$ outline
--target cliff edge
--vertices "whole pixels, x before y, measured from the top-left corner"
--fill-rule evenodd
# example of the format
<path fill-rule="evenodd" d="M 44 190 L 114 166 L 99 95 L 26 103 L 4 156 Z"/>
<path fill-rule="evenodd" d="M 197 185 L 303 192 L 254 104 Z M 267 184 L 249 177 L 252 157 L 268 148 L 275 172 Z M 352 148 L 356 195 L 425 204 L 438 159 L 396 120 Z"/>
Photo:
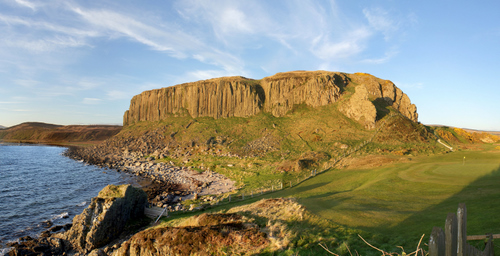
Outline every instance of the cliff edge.
<path fill-rule="evenodd" d="M 230 117 L 249 117 L 265 111 L 275 116 L 283 116 L 297 104 L 304 104 L 311 107 L 318 107 L 342 101 L 342 96 L 352 93 L 346 88 L 353 88 L 364 87 L 355 91 L 367 91 L 367 96 L 362 92 L 356 96 L 361 100 L 363 107 L 358 107 L 357 101 L 350 100 L 342 109 L 344 114 L 358 121 L 362 118 L 362 122 L 368 128 L 372 127 L 380 113 L 374 114 L 373 110 L 376 104 L 383 104 L 393 107 L 406 117 L 415 122 L 419 121 L 415 105 L 411 103 L 409 97 L 405 94 L 390 81 L 377 78 L 371 75 L 362 73 L 349 74 L 340 72 L 318 71 L 291 71 L 277 74 L 257 80 L 240 77 L 223 77 L 182 84 L 170 87 L 146 91 L 132 98 L 129 109 L 124 114 L 123 122 L 125 126 L 141 121 L 157 121 L 166 119 L 170 116 L 189 115 L 194 118 L 201 117 L 223 118 Z M 370 110 L 367 112 L 359 113 L 365 110 Z"/>

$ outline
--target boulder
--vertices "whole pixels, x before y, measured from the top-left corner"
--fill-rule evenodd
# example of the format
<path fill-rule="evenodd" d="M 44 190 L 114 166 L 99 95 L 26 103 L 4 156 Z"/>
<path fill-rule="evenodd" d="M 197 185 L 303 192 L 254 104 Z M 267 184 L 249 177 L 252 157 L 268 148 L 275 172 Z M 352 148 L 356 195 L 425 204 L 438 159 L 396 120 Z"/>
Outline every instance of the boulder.
<path fill-rule="evenodd" d="M 95 249 L 105 245 L 111 241 L 117 238 L 124 229 L 128 221 L 141 217 L 144 213 L 144 209 L 147 203 L 147 196 L 145 192 L 139 188 L 135 188 L 130 185 L 123 185 L 117 186 L 113 185 L 109 185 L 100 191 L 98 196 L 93 198 L 89 206 L 84 210 L 82 214 L 75 216 L 73 220 L 73 226 L 66 232 L 62 234 L 56 234 L 56 236 L 66 240 L 72 248 L 81 253 L 88 253 Z"/>

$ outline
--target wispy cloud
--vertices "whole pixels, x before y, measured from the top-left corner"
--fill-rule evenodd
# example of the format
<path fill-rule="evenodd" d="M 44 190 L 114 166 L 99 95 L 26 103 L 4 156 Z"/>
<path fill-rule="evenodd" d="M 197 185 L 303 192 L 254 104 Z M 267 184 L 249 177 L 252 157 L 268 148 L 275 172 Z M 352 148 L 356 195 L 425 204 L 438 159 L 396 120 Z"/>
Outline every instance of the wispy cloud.
<path fill-rule="evenodd" d="M 102 101 L 102 99 L 94 98 L 84 98 L 82 102 L 83 104 L 92 105 L 100 104 Z"/>
<path fill-rule="evenodd" d="M 360 61 L 361 63 L 372 64 L 382 64 L 387 62 L 393 57 L 398 54 L 398 51 L 395 49 L 390 49 L 385 52 L 384 56 L 378 58 L 364 59 Z"/>
<path fill-rule="evenodd" d="M 362 52 L 366 47 L 366 41 L 370 37 L 372 33 L 368 30 L 364 28 L 360 28 L 356 30 L 349 32 L 340 39 L 338 40 L 332 40 L 330 37 L 322 35 L 319 36 L 312 41 L 311 50 L 317 58 L 322 59 L 343 59 L 351 57 Z"/>
<path fill-rule="evenodd" d="M 369 23 L 369 25 L 377 31 L 379 31 L 384 34 L 385 40 L 390 40 L 394 33 L 399 30 L 399 24 L 394 21 L 391 17 L 388 11 L 381 8 L 374 8 L 370 9 L 367 8 L 363 9 L 363 13 Z"/>
<path fill-rule="evenodd" d="M 0 104 L 4 104 L 8 105 L 13 104 L 24 104 L 24 102 L 9 101 L 0 101 Z"/>
<path fill-rule="evenodd" d="M 40 82 L 35 80 L 22 79 L 18 79 L 14 81 L 16 84 L 26 88 L 33 88 L 40 84 Z"/>
<path fill-rule="evenodd" d="M 27 0 L 15 0 L 16 3 L 22 6 L 32 9 L 32 10 L 36 10 L 37 5 L 36 4 L 31 2 Z"/>
<path fill-rule="evenodd" d="M 424 84 L 420 82 L 408 83 L 393 82 L 397 85 L 397 86 L 403 89 L 422 89 L 424 88 Z"/>

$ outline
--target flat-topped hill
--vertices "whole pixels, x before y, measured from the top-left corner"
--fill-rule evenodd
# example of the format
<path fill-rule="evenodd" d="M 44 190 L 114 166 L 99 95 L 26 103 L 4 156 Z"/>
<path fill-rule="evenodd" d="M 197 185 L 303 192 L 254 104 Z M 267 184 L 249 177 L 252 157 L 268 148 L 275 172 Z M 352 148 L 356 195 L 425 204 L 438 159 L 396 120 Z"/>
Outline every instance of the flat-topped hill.
<path fill-rule="evenodd" d="M 371 75 L 362 73 L 349 74 L 340 72 L 318 71 L 291 71 L 277 74 L 257 80 L 240 77 L 225 77 L 199 81 L 144 92 L 132 98 L 129 110 L 125 111 L 123 124 L 126 126 L 141 121 L 159 121 L 174 116 L 188 115 L 194 118 L 201 117 L 225 118 L 230 117 L 246 117 L 253 116 L 261 112 L 270 113 L 277 117 L 286 115 L 295 105 L 304 104 L 311 107 L 325 106 L 339 101 L 342 96 L 348 97 L 353 94 L 352 101 L 346 101 L 340 109 L 344 114 L 368 127 L 374 127 L 375 121 L 385 114 L 384 107 L 391 106 L 413 122 L 419 121 L 415 105 L 411 104 L 409 97 L 405 94 L 390 81 L 377 78 Z"/>

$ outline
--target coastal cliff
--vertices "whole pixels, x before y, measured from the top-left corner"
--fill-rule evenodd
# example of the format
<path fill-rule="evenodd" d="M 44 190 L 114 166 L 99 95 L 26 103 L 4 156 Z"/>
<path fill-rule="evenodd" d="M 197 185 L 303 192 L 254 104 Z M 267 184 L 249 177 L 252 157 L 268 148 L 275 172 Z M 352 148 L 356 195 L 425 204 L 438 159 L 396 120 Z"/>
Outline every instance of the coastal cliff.
<path fill-rule="evenodd" d="M 171 116 L 177 116 L 187 114 L 194 118 L 199 117 L 212 117 L 216 119 L 230 117 L 247 117 L 255 115 L 261 112 L 266 112 L 278 117 L 286 115 L 295 105 L 302 104 L 312 107 L 318 107 L 338 102 L 345 93 L 347 87 L 355 88 L 359 86 L 366 88 L 370 102 L 383 100 L 388 106 L 392 106 L 403 115 L 414 122 L 418 122 L 418 116 L 415 105 L 411 103 L 409 97 L 405 94 L 390 81 L 377 78 L 371 75 L 362 73 L 349 74 L 340 72 L 316 71 L 294 71 L 276 74 L 259 80 L 255 80 L 242 77 L 224 77 L 182 84 L 170 87 L 146 91 L 132 98 L 129 109 L 124 114 L 123 122 L 125 126 L 141 121 L 157 121 L 166 119 Z M 349 112 L 349 117 L 359 121 L 359 116 L 364 116 L 364 121 L 369 128 L 377 117 L 372 113 L 358 113 L 360 109 L 354 109 L 350 108 L 344 112 Z M 351 106 L 357 103 L 351 101 Z"/>

